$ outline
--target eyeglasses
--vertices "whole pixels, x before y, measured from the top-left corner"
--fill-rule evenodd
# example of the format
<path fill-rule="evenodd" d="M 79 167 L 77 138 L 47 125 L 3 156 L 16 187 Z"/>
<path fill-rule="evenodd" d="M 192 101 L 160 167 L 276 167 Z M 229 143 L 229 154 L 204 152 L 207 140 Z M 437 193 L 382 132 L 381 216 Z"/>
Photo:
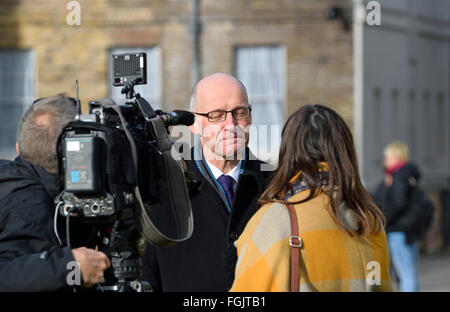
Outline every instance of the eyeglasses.
<path fill-rule="evenodd" d="M 242 120 L 246 119 L 250 117 L 251 107 L 242 107 L 244 108 L 239 107 L 241 108 L 236 108 L 230 111 L 222 110 L 218 110 L 206 113 L 198 113 L 194 112 L 194 114 L 207 117 L 209 122 L 221 122 L 226 120 L 227 114 L 227 113 L 231 113 L 234 119 L 237 120 Z"/>

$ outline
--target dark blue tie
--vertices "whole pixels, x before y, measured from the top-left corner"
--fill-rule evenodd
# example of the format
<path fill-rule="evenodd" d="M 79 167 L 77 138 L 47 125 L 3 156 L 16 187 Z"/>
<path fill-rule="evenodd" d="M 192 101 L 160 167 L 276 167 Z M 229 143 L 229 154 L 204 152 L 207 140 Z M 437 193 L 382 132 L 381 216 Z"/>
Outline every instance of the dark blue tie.
<path fill-rule="evenodd" d="M 231 206 L 233 197 L 233 183 L 234 181 L 232 177 L 227 175 L 222 175 L 217 179 L 219 183 L 220 183 L 224 190 L 229 204 L 231 208 Z"/>

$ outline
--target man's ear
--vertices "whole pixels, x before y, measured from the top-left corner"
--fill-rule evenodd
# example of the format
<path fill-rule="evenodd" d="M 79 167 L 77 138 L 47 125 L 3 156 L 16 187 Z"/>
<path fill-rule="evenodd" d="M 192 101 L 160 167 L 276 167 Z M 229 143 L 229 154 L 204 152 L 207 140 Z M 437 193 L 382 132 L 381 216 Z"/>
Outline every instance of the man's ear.
<path fill-rule="evenodd" d="M 17 143 L 16 141 L 16 152 L 18 156 L 20 156 L 19 145 L 18 141 Z"/>
<path fill-rule="evenodd" d="M 199 123 L 201 127 L 201 123 L 196 117 L 195 120 L 193 124 L 189 126 L 189 130 L 194 134 L 196 134 L 201 135 L 201 131 L 199 127 Z"/>

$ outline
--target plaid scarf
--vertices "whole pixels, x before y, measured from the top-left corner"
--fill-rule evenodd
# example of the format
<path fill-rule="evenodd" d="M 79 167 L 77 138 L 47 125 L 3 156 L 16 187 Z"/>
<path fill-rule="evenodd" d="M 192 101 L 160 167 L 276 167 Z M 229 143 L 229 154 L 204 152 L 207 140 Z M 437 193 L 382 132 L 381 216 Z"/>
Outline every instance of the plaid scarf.
<path fill-rule="evenodd" d="M 309 189 L 304 179 L 302 173 L 297 180 L 299 181 L 293 185 L 286 193 L 286 194 L 283 199 L 286 201 L 293 196 L 305 190 Z M 326 171 L 320 171 L 318 172 L 321 185 L 326 185 L 328 181 L 329 173 Z"/>

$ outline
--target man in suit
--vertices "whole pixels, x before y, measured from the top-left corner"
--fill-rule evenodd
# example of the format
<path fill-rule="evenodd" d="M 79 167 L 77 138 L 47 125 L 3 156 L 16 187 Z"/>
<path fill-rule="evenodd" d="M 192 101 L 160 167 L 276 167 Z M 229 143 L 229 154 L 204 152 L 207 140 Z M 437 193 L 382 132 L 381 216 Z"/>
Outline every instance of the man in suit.
<path fill-rule="evenodd" d="M 143 265 L 143 280 L 149 281 L 155 291 L 227 291 L 232 284 L 236 259 L 236 253 L 233 243 L 239 236 L 250 218 L 256 210 L 257 199 L 264 189 L 266 181 L 270 174 L 270 166 L 256 159 L 247 146 L 249 139 L 249 127 L 251 123 L 251 108 L 249 104 L 246 90 L 242 83 L 233 77 L 219 72 L 206 77 L 197 83 L 193 89 L 191 100 L 191 110 L 196 116 L 195 123 L 189 128 L 193 133 L 199 136 L 199 140 L 184 158 L 188 171 L 193 173 L 198 183 L 197 193 L 191 194 L 191 203 L 194 220 L 194 230 L 191 238 L 172 247 L 165 248 L 148 245 L 146 252 L 142 259 Z M 161 229 L 170 231 L 171 226 L 168 211 L 157 207 L 153 209 L 150 216 Z"/>

